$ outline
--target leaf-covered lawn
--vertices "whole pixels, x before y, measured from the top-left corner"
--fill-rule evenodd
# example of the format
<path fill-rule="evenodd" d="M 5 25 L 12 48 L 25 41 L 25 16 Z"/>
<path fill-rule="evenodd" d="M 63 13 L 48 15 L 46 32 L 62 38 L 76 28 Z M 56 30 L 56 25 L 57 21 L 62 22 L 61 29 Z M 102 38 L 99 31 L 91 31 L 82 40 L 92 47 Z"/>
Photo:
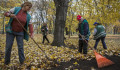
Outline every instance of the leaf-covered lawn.
<path fill-rule="evenodd" d="M 11 63 L 7 66 L 4 65 L 5 46 L 5 35 L 0 35 L 0 69 L 13 69 L 17 70 L 16 69 L 20 70 L 23 69 L 23 70 L 25 69 L 29 70 L 32 69 L 30 70 L 50 69 L 56 69 L 56 68 L 61 66 L 65 64 L 73 60 L 73 62 L 71 62 L 70 66 L 63 66 L 66 67 L 61 69 L 64 69 L 68 70 L 70 69 L 74 69 L 78 70 L 81 68 L 82 70 L 82 67 L 78 67 L 81 65 L 79 65 L 81 60 L 87 60 L 92 62 L 93 59 L 95 59 L 95 56 L 93 52 L 89 47 L 88 50 L 88 54 L 85 58 L 82 53 L 81 55 L 78 51 L 78 38 L 77 36 L 73 36 L 70 38 L 66 37 L 67 39 L 65 41 L 66 46 L 65 47 L 63 46 L 59 47 L 55 46 L 51 46 L 50 43 L 45 42 L 45 44 L 42 44 L 42 35 L 35 35 L 34 38 L 35 40 L 45 52 L 46 54 L 51 60 L 46 59 L 44 53 L 40 50 L 36 44 L 30 39 L 30 41 L 24 41 L 24 51 L 26 59 L 25 61 L 25 65 L 21 66 L 20 66 L 18 54 L 18 50 L 16 40 L 15 40 L 12 48 L 11 57 Z M 113 56 L 120 57 L 120 40 L 118 39 L 111 38 L 107 38 L 106 41 L 106 42 L 108 49 L 106 50 L 103 49 L 101 42 L 99 43 L 97 52 L 104 56 L 105 55 L 110 56 L 108 57 Z M 92 48 L 94 45 L 94 43 L 95 41 L 91 39 L 89 42 L 89 44 Z M 48 35 L 49 40 L 52 42 L 53 38 L 52 35 Z M 77 69 L 73 66 L 77 66 L 79 69 Z M 92 68 L 94 69 L 94 65 L 93 68 L 91 65 L 91 69 Z M 95 65 L 97 65 L 96 63 Z M 71 66 L 73 67 L 70 67 Z"/>

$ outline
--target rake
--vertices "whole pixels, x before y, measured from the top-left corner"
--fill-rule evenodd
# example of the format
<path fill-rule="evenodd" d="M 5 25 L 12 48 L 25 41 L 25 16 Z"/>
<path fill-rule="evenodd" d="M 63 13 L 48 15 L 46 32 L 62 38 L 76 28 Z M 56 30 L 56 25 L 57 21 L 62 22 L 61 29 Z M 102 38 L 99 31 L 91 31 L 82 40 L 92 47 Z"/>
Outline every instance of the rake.
<path fill-rule="evenodd" d="M 37 43 L 34 39 L 35 38 L 32 38 L 28 32 L 27 31 L 19 20 L 17 19 L 19 18 L 16 18 L 19 23 L 25 31 L 26 32 L 27 32 L 27 33 L 33 41 L 38 47 L 39 48 L 40 48 L 43 53 L 44 53 L 46 58 L 50 61 L 53 61 L 53 60 L 52 60 L 47 56 L 45 52 Z M 58 64 L 58 62 L 54 60 L 54 62 L 54 63 Z"/>
<path fill-rule="evenodd" d="M 84 39 L 80 33 L 79 34 L 84 41 L 88 44 L 88 46 L 90 46 L 90 47 L 93 51 L 96 58 L 97 63 L 98 67 L 98 68 L 102 68 L 110 65 L 115 64 L 115 63 L 108 59 L 97 53 L 94 48 L 91 47 L 87 42 L 85 39 L 85 37 Z"/>

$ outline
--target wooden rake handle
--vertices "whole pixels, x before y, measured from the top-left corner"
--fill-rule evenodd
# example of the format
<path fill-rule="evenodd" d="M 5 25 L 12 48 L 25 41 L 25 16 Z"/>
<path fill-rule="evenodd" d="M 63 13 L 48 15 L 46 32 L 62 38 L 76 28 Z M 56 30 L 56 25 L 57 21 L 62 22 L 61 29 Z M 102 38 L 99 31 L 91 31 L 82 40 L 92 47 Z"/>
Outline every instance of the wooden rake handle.
<path fill-rule="evenodd" d="M 83 40 L 87 43 L 90 48 L 95 51 L 95 49 L 89 45 L 87 41 L 86 42 L 85 37 L 84 39 L 80 33 L 79 34 L 82 39 Z"/>
<path fill-rule="evenodd" d="M 42 49 L 37 43 L 34 39 L 35 38 L 32 38 L 28 32 L 27 31 L 19 20 L 17 19 L 19 18 L 16 18 L 19 23 L 25 31 L 26 32 L 27 32 L 27 33 L 34 42 L 38 47 L 39 48 L 40 48 L 43 53 L 44 53 L 46 58 L 49 59 L 44 50 L 42 50 Z"/>

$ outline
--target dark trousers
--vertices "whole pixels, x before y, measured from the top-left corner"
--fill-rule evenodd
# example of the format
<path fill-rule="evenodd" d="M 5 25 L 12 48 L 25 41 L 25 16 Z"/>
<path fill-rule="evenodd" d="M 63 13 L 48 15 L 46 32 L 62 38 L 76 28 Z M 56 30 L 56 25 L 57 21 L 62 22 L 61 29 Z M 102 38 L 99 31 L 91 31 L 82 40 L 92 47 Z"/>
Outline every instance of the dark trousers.
<path fill-rule="evenodd" d="M 87 43 L 83 40 L 79 40 L 79 52 L 82 53 L 83 51 L 83 54 L 87 54 L 87 50 L 88 44 L 87 45 L 88 41 L 89 40 L 85 40 L 87 41 Z"/>
<path fill-rule="evenodd" d="M 45 39 L 48 41 L 49 44 L 49 41 L 47 37 L 47 35 L 43 35 L 43 39 L 42 43 L 44 43 Z"/>
<path fill-rule="evenodd" d="M 105 41 L 105 37 L 102 37 L 96 40 L 94 48 L 97 49 L 97 46 L 100 40 L 101 40 L 102 44 L 104 49 L 108 49 L 107 48 Z"/>
<path fill-rule="evenodd" d="M 5 64 L 9 64 L 10 62 L 11 51 L 14 40 L 15 36 L 16 37 L 17 45 L 18 45 L 18 49 L 19 59 L 20 63 L 23 63 L 25 59 L 23 45 L 23 40 L 24 36 L 22 35 L 25 33 L 21 32 L 17 33 L 18 32 L 15 32 L 11 33 L 6 33 L 6 42 L 5 55 Z"/>

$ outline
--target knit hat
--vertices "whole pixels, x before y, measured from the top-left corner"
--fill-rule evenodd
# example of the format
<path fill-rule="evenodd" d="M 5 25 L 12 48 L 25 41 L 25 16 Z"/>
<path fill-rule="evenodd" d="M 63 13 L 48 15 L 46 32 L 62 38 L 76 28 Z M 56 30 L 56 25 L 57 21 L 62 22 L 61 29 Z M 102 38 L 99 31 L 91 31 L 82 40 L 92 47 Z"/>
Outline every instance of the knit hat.
<path fill-rule="evenodd" d="M 96 22 L 95 21 L 93 25 L 98 24 L 100 24 Z"/>
<path fill-rule="evenodd" d="M 78 22 L 81 18 L 81 16 L 79 14 L 77 17 Z"/>

